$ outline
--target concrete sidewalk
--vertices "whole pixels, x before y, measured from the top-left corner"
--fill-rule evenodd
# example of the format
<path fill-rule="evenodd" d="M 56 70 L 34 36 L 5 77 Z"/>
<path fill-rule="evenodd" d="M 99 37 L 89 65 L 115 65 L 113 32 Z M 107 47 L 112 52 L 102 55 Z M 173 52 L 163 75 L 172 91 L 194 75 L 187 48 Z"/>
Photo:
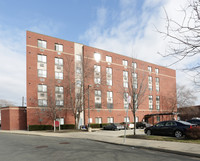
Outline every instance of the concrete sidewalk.
<path fill-rule="evenodd" d="M 134 148 L 142 148 L 160 151 L 167 152 L 184 155 L 200 158 L 200 144 L 184 143 L 175 142 L 163 141 L 158 141 L 148 140 L 136 139 L 126 138 L 125 141 L 123 137 L 118 137 L 124 135 L 124 130 L 118 131 L 108 131 L 98 130 L 94 132 L 66 132 L 58 133 L 60 132 L 53 133 L 55 132 L 39 131 L 24 131 L 20 130 L 16 131 L 12 131 L 0 130 L 0 132 L 4 133 L 21 134 L 29 135 L 48 136 L 60 137 L 73 138 L 80 138 L 94 140 L 96 141 L 123 145 L 130 146 Z M 128 135 L 133 133 L 133 131 L 131 130 L 127 130 L 126 134 Z M 137 130 L 137 134 L 144 134 L 143 130 Z"/>

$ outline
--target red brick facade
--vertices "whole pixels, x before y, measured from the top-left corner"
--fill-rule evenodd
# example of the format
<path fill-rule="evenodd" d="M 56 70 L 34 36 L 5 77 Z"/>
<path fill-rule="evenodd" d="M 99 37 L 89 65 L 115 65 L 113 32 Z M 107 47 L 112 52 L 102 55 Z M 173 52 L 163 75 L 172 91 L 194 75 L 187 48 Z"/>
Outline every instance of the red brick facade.
<path fill-rule="evenodd" d="M 26 122 L 27 122 L 26 117 L 26 108 L 24 107 L 4 107 L 2 108 L 1 109 L 1 129 L 4 130 L 25 130 L 27 129 Z"/>
<path fill-rule="evenodd" d="M 135 71 L 140 79 L 145 74 L 145 84 L 148 85 L 148 77 L 152 76 L 152 90 L 147 89 L 145 93 L 146 98 L 136 111 L 136 116 L 140 122 L 144 120 L 153 123 L 164 120 L 173 119 L 173 116 L 169 115 L 155 115 L 160 114 L 176 112 L 177 110 L 176 106 L 172 106 L 172 103 L 169 103 L 172 98 L 176 101 L 176 71 L 174 70 L 132 58 L 107 51 L 79 44 L 78 45 L 82 45 L 81 50 L 84 62 L 84 68 L 83 72 L 85 100 L 83 120 L 82 124 L 88 124 L 88 104 L 87 89 L 88 85 L 93 85 L 90 88 L 90 116 L 92 123 L 96 123 L 96 118 L 102 118 L 101 123 L 107 123 L 110 116 L 114 122 L 123 122 L 126 115 L 126 111 L 124 107 L 124 102 L 123 95 L 126 90 L 123 86 L 123 71 L 127 71 L 130 78 L 131 74 L 131 67 L 133 61 L 138 65 Z M 71 71 L 70 75 L 72 84 L 75 84 L 75 57 L 76 43 L 48 36 L 27 31 L 27 125 L 40 124 L 52 124 L 52 122 L 46 114 L 42 107 L 38 107 L 38 85 L 41 84 L 47 85 L 47 94 L 51 89 L 52 93 L 52 99 L 55 99 L 55 86 L 60 86 L 64 87 L 64 107 L 68 104 L 68 100 L 66 99 L 66 83 L 69 82 L 68 76 L 66 70 L 69 59 L 70 57 L 70 71 Z M 44 79 L 38 76 L 37 57 L 39 55 L 45 55 L 47 59 L 46 62 L 47 75 Z M 63 59 L 63 79 L 55 79 L 55 58 L 59 58 Z M 60 113 L 60 117 L 64 118 L 64 124 L 74 124 L 75 121 L 72 113 L 68 108 L 66 111 Z M 94 84 L 94 65 L 100 66 L 101 80 L 101 84 Z M 101 90 L 101 108 L 95 108 L 95 90 Z M 107 109 L 107 92 L 109 91 L 113 92 L 113 109 Z M 112 85 L 106 85 L 106 68 L 112 68 Z M 42 48 L 38 47 L 38 40 L 46 40 L 46 48 Z M 55 51 L 55 44 L 63 44 L 63 52 Z M 96 62 L 94 59 L 94 53 L 98 53 L 102 56 L 100 62 Z M 152 96 L 153 100 L 153 108 L 149 109 L 149 96 Z M 159 78 L 159 91 L 156 91 L 155 82 L 156 78 Z M 156 96 L 159 96 L 159 110 L 156 109 Z M 133 122 L 133 115 L 130 109 L 128 115 L 130 119 L 130 122 Z M 106 62 L 106 56 L 112 57 L 112 62 L 110 63 Z M 123 59 L 128 61 L 128 65 L 127 67 L 122 64 Z M 152 71 L 148 72 L 148 67 L 151 67 Z M 159 69 L 157 74 L 154 69 Z M 89 75 L 86 79 L 85 75 Z M 148 114 L 148 118 L 144 116 Z"/>

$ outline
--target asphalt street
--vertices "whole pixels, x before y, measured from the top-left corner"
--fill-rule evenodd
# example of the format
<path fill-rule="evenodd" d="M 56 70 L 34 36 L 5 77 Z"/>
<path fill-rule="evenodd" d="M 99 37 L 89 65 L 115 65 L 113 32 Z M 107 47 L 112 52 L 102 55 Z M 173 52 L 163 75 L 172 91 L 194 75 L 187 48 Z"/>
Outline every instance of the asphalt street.
<path fill-rule="evenodd" d="M 56 137 L 50 137 L 27 135 L 21 135 L 4 133 L 0 133 L 0 161 L 80 161 L 78 160 L 85 161 L 129 161 L 183 161 L 181 160 L 194 161 L 199 160 L 199 158 L 195 158 L 189 157 L 173 154 L 167 153 L 148 150 L 140 149 L 132 147 L 104 143 L 83 139 L 62 138 Z"/>

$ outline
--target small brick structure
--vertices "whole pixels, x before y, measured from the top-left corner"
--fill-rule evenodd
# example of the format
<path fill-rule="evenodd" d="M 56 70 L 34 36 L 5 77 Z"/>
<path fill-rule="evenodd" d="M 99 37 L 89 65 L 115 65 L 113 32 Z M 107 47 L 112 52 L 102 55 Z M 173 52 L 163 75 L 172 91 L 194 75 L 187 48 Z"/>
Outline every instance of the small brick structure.
<path fill-rule="evenodd" d="M 1 129 L 4 130 L 26 130 L 27 128 L 26 121 L 27 123 L 26 107 L 2 107 L 1 110 Z"/>

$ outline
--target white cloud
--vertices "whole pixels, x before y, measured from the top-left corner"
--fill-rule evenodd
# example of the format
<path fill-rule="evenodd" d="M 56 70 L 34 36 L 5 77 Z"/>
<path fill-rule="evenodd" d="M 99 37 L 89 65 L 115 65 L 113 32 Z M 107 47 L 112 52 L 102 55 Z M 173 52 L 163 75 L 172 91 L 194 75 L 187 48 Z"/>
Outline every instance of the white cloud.
<path fill-rule="evenodd" d="M 140 7 L 137 3 L 139 1 L 125 0 L 120 0 L 120 10 L 116 11 L 119 18 L 113 20 L 115 21 L 114 25 L 109 27 L 105 26 L 92 25 L 85 33 L 80 39 L 87 39 L 90 45 L 95 47 L 125 55 L 129 56 L 133 56 L 139 59 L 153 63 L 166 66 L 170 64 L 174 61 L 174 58 L 164 58 L 158 54 L 158 52 L 163 53 L 167 52 L 167 47 L 169 40 L 165 38 L 156 31 L 156 27 L 157 28 L 162 31 L 165 30 L 166 25 L 164 7 L 167 12 L 169 17 L 172 18 L 178 22 L 182 19 L 183 15 L 180 11 L 181 7 L 185 7 L 188 1 L 186 0 L 164 0 L 146 0 L 140 9 L 136 7 Z M 190 88 L 192 85 L 191 77 L 190 77 L 183 72 L 177 70 L 177 83 L 188 85 Z M 200 58 L 198 57 L 194 57 L 189 59 L 185 60 L 180 63 L 174 65 L 170 68 L 176 69 L 180 69 L 185 67 L 189 64 Z M 97 22 L 101 21 L 101 17 L 97 16 Z M 106 14 L 109 14 L 109 9 L 107 9 Z M 112 20 L 108 20 L 104 24 L 108 23 Z"/>
<path fill-rule="evenodd" d="M 0 91 L 1 89 L 0 95 L 0 99 L 4 99 L 12 102 L 16 105 L 22 105 L 22 99 L 23 95 L 26 99 L 26 29 L 7 26 L 4 24 L 0 24 Z M 58 30 L 59 24 L 55 25 L 52 21 L 48 20 L 42 20 L 44 21 L 38 20 L 31 20 L 29 24 L 29 22 L 26 23 L 31 25 L 27 29 L 36 32 L 47 34 L 53 34 L 57 32 Z"/>

